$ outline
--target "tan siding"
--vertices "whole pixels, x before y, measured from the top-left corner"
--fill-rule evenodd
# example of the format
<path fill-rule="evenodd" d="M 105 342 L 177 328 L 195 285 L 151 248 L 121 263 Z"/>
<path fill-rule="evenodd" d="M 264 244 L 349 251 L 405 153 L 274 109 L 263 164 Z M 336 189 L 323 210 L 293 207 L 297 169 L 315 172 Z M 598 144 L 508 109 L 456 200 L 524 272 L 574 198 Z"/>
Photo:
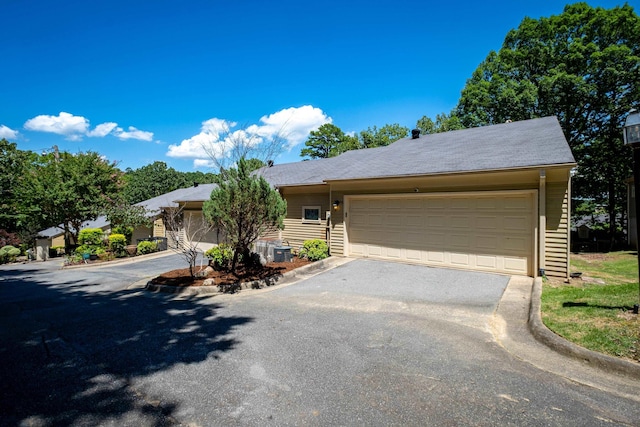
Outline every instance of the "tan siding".
<path fill-rule="evenodd" d="M 569 239 L 568 186 L 566 182 L 553 182 L 546 185 L 546 204 L 547 210 L 546 214 L 545 249 L 545 268 L 547 276 L 567 278 L 569 271 L 568 249 Z"/>
<path fill-rule="evenodd" d="M 280 239 L 280 231 L 278 230 L 272 230 L 265 233 L 260 236 L 260 239 L 264 239 L 268 240 L 275 239 Z"/>
<path fill-rule="evenodd" d="M 57 247 L 59 246 L 64 247 L 65 245 L 64 233 L 60 235 L 53 238 L 51 243 L 51 247 Z"/>
<path fill-rule="evenodd" d="M 166 237 L 166 229 L 162 218 L 160 217 L 156 219 L 155 220 L 153 224 L 153 237 Z"/>
<path fill-rule="evenodd" d="M 287 201 L 287 214 L 284 223 L 285 227 L 281 234 L 283 242 L 295 248 L 300 248 L 305 240 L 316 239 L 327 240 L 327 229 L 326 212 L 330 210 L 328 192 L 321 193 L 301 194 L 284 194 Z M 320 206 L 321 220 L 319 224 L 302 222 L 302 210 L 303 206 Z"/>
<path fill-rule="evenodd" d="M 332 224 L 331 229 L 331 244 L 330 251 L 331 255 L 338 256 L 344 255 L 344 221 L 336 224 Z"/>
<path fill-rule="evenodd" d="M 145 239 L 151 237 L 153 232 L 152 228 L 144 227 L 139 227 L 135 229 L 134 230 L 132 235 L 131 244 L 136 244 L 138 243 L 138 239 Z"/>

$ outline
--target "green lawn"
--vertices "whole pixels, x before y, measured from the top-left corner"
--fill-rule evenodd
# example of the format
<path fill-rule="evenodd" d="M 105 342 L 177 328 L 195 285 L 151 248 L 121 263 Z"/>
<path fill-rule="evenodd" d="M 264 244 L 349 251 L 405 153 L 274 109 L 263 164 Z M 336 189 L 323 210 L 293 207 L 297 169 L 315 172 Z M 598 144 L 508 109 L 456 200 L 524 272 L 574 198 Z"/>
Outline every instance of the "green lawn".
<path fill-rule="evenodd" d="M 631 313 L 632 306 L 638 303 L 638 261 L 635 252 L 615 252 L 604 254 L 571 254 L 571 272 L 582 272 L 583 276 L 605 280 L 605 285 L 586 283 L 579 279 L 572 279 L 570 284 L 554 281 L 546 281 L 543 286 L 542 301 L 542 318 L 545 325 L 558 334 L 571 341 L 586 348 L 607 354 L 640 362 L 640 325 L 639 316 Z"/>

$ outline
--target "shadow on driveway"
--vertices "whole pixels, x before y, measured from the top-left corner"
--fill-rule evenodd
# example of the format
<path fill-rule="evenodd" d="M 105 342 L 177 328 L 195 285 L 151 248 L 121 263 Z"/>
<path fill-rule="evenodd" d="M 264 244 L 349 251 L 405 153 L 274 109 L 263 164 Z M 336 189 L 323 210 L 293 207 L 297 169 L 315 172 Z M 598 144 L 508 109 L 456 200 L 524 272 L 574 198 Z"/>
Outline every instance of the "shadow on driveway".
<path fill-rule="evenodd" d="M 3 425 L 93 425 L 107 423 L 157 426 L 175 423 L 172 416 L 178 405 L 170 402 L 160 403 L 159 396 L 145 396 L 129 386 L 133 379 L 169 369 L 178 364 L 197 363 L 231 349 L 238 343 L 230 335 L 235 328 L 252 321 L 251 317 L 218 317 L 219 306 L 215 304 L 199 305 L 196 300 L 176 300 L 166 295 L 149 295 L 132 290 L 109 292 L 95 292 L 99 284 L 86 280 L 52 283 L 38 279 L 39 271 L 26 268 L 0 271 L 0 404 L 0 416 Z"/>

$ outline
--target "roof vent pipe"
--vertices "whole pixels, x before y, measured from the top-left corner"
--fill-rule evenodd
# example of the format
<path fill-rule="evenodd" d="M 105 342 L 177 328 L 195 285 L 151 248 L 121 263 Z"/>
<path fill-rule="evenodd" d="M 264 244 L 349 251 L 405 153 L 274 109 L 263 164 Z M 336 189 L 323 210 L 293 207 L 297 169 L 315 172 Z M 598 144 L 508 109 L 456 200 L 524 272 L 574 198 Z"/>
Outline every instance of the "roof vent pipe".
<path fill-rule="evenodd" d="M 420 130 L 418 129 L 414 129 L 411 131 L 412 137 L 412 139 L 418 139 L 420 135 Z"/>

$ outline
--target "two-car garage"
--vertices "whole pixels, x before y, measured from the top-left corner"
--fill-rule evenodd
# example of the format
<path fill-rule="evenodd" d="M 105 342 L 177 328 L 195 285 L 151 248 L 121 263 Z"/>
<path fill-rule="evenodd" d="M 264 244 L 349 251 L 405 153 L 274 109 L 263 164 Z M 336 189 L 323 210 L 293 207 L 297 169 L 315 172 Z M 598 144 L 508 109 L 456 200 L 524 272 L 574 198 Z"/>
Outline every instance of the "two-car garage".
<path fill-rule="evenodd" d="M 378 258 L 445 267 L 470 269 L 482 271 L 512 274 L 533 275 L 535 260 L 535 238 L 537 227 L 537 191 L 532 190 L 453 193 L 358 195 L 345 196 L 345 251 L 347 256 Z"/>

